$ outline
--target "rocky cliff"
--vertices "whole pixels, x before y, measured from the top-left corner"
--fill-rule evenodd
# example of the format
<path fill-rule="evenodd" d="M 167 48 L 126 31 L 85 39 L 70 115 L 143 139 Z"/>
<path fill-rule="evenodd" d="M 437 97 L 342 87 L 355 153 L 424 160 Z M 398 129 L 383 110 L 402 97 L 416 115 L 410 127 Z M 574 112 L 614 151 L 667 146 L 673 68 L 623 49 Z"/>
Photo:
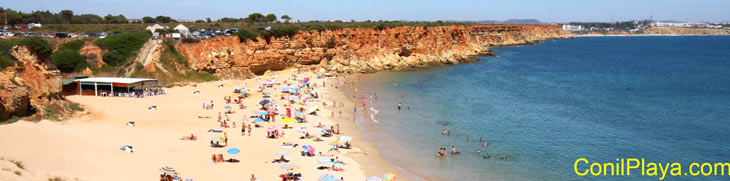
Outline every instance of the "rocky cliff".
<path fill-rule="evenodd" d="M 31 53 L 28 48 L 21 46 L 16 46 L 11 49 L 10 53 L 17 59 L 19 63 L 12 67 L 8 67 L 0 73 L 0 121 L 6 120 L 12 116 L 17 116 L 21 117 L 28 116 L 34 116 L 29 119 L 46 118 L 60 119 L 73 112 L 69 107 L 70 103 L 62 98 L 62 79 L 58 70 L 47 70 L 46 65 L 39 61 L 36 56 Z"/>
<path fill-rule="evenodd" d="M 316 31 L 302 31 L 291 37 L 272 38 L 268 40 L 261 38 L 240 43 L 238 37 L 221 37 L 194 43 L 184 43 L 177 46 L 178 51 L 186 57 L 189 65 L 193 70 L 211 73 L 222 78 L 240 78 L 272 69 L 282 69 L 288 67 L 301 67 L 321 72 L 342 73 L 361 73 L 392 70 L 401 70 L 413 67 L 446 64 L 455 64 L 473 61 L 470 57 L 488 52 L 490 46 L 503 46 L 535 43 L 547 39 L 569 37 L 559 26 L 543 25 L 476 25 L 471 26 L 409 27 L 387 28 L 383 30 L 368 28 Z"/>

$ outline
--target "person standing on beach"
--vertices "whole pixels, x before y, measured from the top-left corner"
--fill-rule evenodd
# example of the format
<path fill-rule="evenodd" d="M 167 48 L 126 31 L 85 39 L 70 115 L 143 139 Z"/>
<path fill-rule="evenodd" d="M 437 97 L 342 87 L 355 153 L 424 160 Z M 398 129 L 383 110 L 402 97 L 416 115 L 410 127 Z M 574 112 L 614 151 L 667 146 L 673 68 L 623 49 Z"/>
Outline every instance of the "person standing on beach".
<path fill-rule="evenodd" d="M 342 116 L 342 111 L 340 109 L 339 113 L 339 117 L 341 120 Z"/>
<path fill-rule="evenodd" d="M 248 131 L 248 136 L 251 136 L 252 130 L 251 125 L 250 123 L 247 127 Z"/>
<path fill-rule="evenodd" d="M 242 123 L 241 135 L 244 136 L 245 136 L 246 128 L 247 128 L 245 123 Z"/>
<path fill-rule="evenodd" d="M 206 103 L 206 99 L 202 99 L 202 103 L 203 109 L 207 109 Z"/>

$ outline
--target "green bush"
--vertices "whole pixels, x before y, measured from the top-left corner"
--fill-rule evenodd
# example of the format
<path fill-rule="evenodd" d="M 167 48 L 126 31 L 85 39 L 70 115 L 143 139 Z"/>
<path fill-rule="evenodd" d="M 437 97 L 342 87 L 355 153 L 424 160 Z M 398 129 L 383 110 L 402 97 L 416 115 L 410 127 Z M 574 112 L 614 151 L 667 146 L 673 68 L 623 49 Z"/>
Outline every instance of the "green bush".
<path fill-rule="evenodd" d="M 75 40 L 62 44 L 58 49 L 60 50 L 65 49 L 69 49 L 73 50 L 78 51 L 82 48 L 85 43 L 83 40 Z"/>
<path fill-rule="evenodd" d="M 102 57 L 105 62 L 113 66 L 123 65 L 136 51 L 138 51 L 151 36 L 148 32 L 128 32 L 126 33 L 116 34 L 108 36 L 104 38 L 96 40 L 94 43 L 100 47 L 108 51 Z"/>
<path fill-rule="evenodd" d="M 3 69 L 7 67 L 15 65 L 14 64 L 14 62 L 10 60 L 6 60 L 5 58 L 1 57 L 0 58 L 0 69 Z"/>
<path fill-rule="evenodd" d="M 75 111 L 84 111 L 84 109 L 76 105 L 69 105 L 69 108 Z"/>
<path fill-rule="evenodd" d="M 236 34 L 239 38 L 240 42 L 245 42 L 245 41 L 250 39 L 254 41 L 257 41 L 256 38 L 260 34 L 256 31 L 254 30 L 244 29 L 240 29 Z"/>
<path fill-rule="evenodd" d="M 81 71 L 87 67 L 88 67 L 88 63 L 85 61 L 85 57 L 78 52 L 74 50 L 70 49 L 61 49 L 55 53 L 52 58 L 53 62 L 60 71 L 65 73 L 76 72 Z"/>
<path fill-rule="evenodd" d="M 105 64 L 100 67 L 93 70 L 94 75 L 95 74 L 104 73 L 110 73 L 115 71 L 114 67 L 107 64 Z"/>
<path fill-rule="evenodd" d="M 184 43 L 196 43 L 200 42 L 200 40 L 192 38 L 183 38 L 180 40 Z"/>
<path fill-rule="evenodd" d="M 53 47 L 49 44 L 50 43 L 42 38 L 34 36 L 30 36 L 32 37 L 26 37 L 22 39 L 17 42 L 17 45 L 24 46 L 28 46 L 40 59 L 44 59 L 49 57 L 52 53 Z"/>

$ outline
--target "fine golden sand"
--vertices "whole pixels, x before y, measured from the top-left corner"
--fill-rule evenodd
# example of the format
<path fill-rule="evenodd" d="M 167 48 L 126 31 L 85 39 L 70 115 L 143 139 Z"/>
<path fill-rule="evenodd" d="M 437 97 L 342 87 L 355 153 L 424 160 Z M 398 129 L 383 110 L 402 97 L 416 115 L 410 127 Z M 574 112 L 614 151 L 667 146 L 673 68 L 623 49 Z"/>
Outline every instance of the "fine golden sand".
<path fill-rule="evenodd" d="M 320 100 L 329 103 L 318 111 L 319 116 L 307 116 L 309 123 L 284 123 L 277 117 L 277 121 L 261 123 L 264 128 L 253 128 L 252 136 L 242 136 L 240 127 L 245 115 L 251 124 L 253 112 L 262 98 L 262 93 L 254 93 L 242 103 L 248 107 L 240 110 L 237 104 L 230 104 L 235 112 L 229 118 L 239 127 L 233 128 L 221 128 L 217 118 L 219 112 L 225 112 L 223 96 L 232 96 L 233 87 L 238 86 L 254 89 L 260 84 L 257 79 L 271 78 L 270 73 L 253 79 L 241 80 L 231 80 L 203 83 L 191 86 L 168 88 L 168 95 L 138 98 L 95 97 L 91 96 L 70 96 L 66 98 L 81 104 L 89 113 L 67 121 L 57 122 L 45 120 L 37 123 L 22 121 L 0 127 L 0 180 L 47 180 L 52 177 L 67 180 L 159 180 L 160 167 L 167 166 L 175 168 L 183 179 L 206 180 L 248 180 L 254 174 L 259 180 L 281 180 L 278 175 L 288 172 L 279 168 L 283 163 L 270 163 L 280 157 L 274 153 L 281 151 L 290 152 L 285 157 L 300 168 L 292 172 L 303 174 L 302 180 L 316 180 L 322 174 L 330 174 L 349 180 L 364 180 L 369 177 L 391 172 L 400 177 L 399 172 L 381 159 L 371 143 L 362 141 L 362 135 L 347 114 L 339 118 L 338 111 L 344 112 L 353 105 L 345 97 L 344 93 L 332 87 L 337 78 L 317 79 L 310 74 L 313 83 L 319 84 Z M 341 136 L 351 136 L 353 149 L 342 149 L 335 156 L 347 164 L 337 166 L 345 169 L 341 172 L 315 169 L 316 167 L 333 165 L 316 163 L 319 157 L 300 157 L 301 145 L 313 145 L 317 152 L 328 153 L 331 141 L 337 140 Z M 319 123 L 328 126 L 339 124 L 342 133 L 318 142 L 308 139 L 299 139 L 303 134 L 298 131 L 300 127 L 306 127 L 312 134 L 320 129 L 314 127 Z M 207 132 L 210 129 L 224 130 L 228 137 L 228 146 L 224 148 L 214 148 L 210 146 L 210 138 L 224 134 Z M 280 127 L 288 124 L 295 129 L 284 129 L 286 137 L 277 139 L 266 139 L 266 127 L 273 125 Z M 211 154 L 223 154 L 225 159 L 232 158 L 239 159 L 239 163 L 212 163 Z M 277 71 L 276 83 L 292 78 L 293 70 Z M 202 108 L 202 99 L 215 101 L 215 109 L 207 110 Z M 134 154 L 119 150 L 124 145 L 134 146 Z M 278 84 L 276 92 L 272 88 L 266 89 L 278 100 L 280 92 Z M 196 141 L 180 140 L 180 138 L 192 134 L 198 137 Z M 230 148 L 239 148 L 241 153 L 232 155 L 225 152 Z M 331 107 L 332 100 L 345 103 L 345 107 Z M 296 148 L 281 146 L 284 141 L 299 144 Z M 285 115 L 285 108 L 279 99 L 280 113 Z M 125 125 L 130 121 L 136 122 L 136 127 Z M 157 106 L 158 110 L 147 110 L 152 105 Z M 327 88 L 320 87 L 323 81 L 327 82 Z M 333 111 L 337 114 L 333 119 L 329 114 Z M 210 116 L 210 118 L 199 118 L 199 116 Z M 19 168 L 16 163 L 20 163 L 23 168 Z M 200 90 L 200 94 L 192 93 Z"/>

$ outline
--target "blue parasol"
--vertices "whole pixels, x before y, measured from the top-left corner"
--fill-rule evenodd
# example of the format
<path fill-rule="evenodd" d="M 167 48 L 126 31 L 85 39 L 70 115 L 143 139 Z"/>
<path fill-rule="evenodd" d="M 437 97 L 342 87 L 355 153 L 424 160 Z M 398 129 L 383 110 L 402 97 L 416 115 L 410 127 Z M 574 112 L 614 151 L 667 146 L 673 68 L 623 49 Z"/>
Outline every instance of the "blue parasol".
<path fill-rule="evenodd" d="M 240 153 L 240 150 L 237 148 L 231 148 L 227 150 L 227 153 L 232 154 L 236 154 Z"/>
<path fill-rule="evenodd" d="M 256 119 L 252 121 L 255 123 L 262 122 L 266 122 L 266 121 L 260 118 L 256 118 Z"/>

